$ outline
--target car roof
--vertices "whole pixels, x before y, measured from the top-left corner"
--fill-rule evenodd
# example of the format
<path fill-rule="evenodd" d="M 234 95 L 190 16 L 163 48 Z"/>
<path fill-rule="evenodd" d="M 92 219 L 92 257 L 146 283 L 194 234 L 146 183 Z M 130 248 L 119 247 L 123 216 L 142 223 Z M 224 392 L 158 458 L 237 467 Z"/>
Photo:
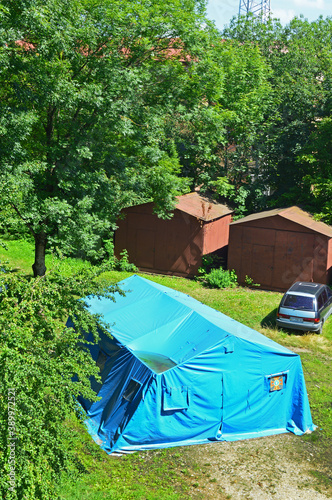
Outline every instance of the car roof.
<path fill-rule="evenodd" d="M 308 294 L 313 295 L 317 295 L 325 286 L 325 285 L 317 283 L 309 282 L 295 282 L 289 289 L 286 293 L 293 292 L 299 292 Z"/>

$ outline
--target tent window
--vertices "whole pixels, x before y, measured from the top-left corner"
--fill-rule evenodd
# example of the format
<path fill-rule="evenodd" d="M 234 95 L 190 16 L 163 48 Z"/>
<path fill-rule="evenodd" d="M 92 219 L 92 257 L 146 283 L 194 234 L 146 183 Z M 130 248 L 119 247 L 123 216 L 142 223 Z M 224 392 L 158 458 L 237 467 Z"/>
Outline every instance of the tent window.
<path fill-rule="evenodd" d="M 188 409 L 189 405 L 189 392 L 188 387 L 183 386 L 179 387 L 163 387 L 163 411 L 170 411 L 183 410 Z"/>
<path fill-rule="evenodd" d="M 287 372 L 281 372 L 283 373 L 279 373 L 267 376 L 266 379 L 268 392 L 271 393 L 283 390 L 286 386 L 287 374 Z"/>
<path fill-rule="evenodd" d="M 131 379 L 126 389 L 123 393 L 123 398 L 129 402 L 133 401 L 141 386 L 141 383 L 133 379 Z"/>

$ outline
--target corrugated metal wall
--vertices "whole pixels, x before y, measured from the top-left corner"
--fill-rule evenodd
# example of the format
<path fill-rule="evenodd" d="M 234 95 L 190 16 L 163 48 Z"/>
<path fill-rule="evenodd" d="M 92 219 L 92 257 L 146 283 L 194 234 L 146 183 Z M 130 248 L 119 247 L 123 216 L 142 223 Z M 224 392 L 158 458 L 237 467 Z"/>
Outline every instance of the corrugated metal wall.
<path fill-rule="evenodd" d="M 205 255 L 216 251 L 224 248 L 228 246 L 229 236 L 229 227 L 231 220 L 231 215 L 228 215 L 213 221 L 206 222 L 204 225 L 204 241 L 203 254 Z"/>
<path fill-rule="evenodd" d="M 224 249 L 228 246 L 229 226 L 231 219 L 231 213 L 213 221 L 205 221 L 176 209 L 172 219 L 166 220 L 159 219 L 153 212 L 153 204 L 145 204 L 124 209 L 125 218 L 118 221 L 118 228 L 115 233 L 115 253 L 118 258 L 122 250 L 127 249 L 130 261 L 142 270 L 146 270 L 168 274 L 191 276 L 195 275 L 202 262 L 202 256 L 220 249 Z"/>
<path fill-rule="evenodd" d="M 118 228 L 115 234 L 115 253 L 117 257 L 125 247 L 128 251 L 130 261 L 136 264 L 140 269 L 158 272 L 185 275 L 194 275 L 201 264 L 201 259 L 203 250 L 204 234 L 203 227 L 197 219 L 176 209 L 172 219 L 168 220 L 159 219 L 152 211 L 152 203 L 136 207 L 131 207 L 125 210 L 126 218 L 118 222 Z"/>
<path fill-rule="evenodd" d="M 229 248 L 228 255 L 228 269 L 235 269 L 240 283 L 245 284 L 246 275 L 253 279 L 255 283 L 261 284 L 262 288 L 273 290 L 285 291 L 296 281 L 314 281 L 327 284 L 329 280 L 328 271 L 328 250 L 329 238 L 293 222 L 277 216 L 259 220 L 245 223 L 238 223 L 230 226 Z"/>

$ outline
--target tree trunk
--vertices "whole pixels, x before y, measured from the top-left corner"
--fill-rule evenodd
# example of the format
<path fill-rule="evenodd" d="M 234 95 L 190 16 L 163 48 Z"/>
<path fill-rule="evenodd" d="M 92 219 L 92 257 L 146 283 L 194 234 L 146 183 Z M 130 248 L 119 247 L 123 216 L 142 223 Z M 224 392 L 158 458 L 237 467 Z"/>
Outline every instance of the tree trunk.
<path fill-rule="evenodd" d="M 46 272 L 45 257 L 46 246 L 47 240 L 46 234 L 42 230 L 42 232 L 34 235 L 35 241 L 35 261 L 32 267 L 34 275 L 34 277 L 40 276 L 44 276 Z"/>

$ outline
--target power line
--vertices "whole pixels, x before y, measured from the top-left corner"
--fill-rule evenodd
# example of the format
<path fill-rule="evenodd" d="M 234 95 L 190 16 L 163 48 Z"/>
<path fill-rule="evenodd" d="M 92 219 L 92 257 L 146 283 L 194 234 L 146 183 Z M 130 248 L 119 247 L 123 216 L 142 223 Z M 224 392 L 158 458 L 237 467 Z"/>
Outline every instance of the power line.
<path fill-rule="evenodd" d="M 270 16 L 270 11 L 271 7 L 270 4 L 271 0 L 240 0 L 239 5 L 239 16 L 244 15 L 251 13 L 255 16 L 261 18 L 262 22 L 267 22 Z"/>

